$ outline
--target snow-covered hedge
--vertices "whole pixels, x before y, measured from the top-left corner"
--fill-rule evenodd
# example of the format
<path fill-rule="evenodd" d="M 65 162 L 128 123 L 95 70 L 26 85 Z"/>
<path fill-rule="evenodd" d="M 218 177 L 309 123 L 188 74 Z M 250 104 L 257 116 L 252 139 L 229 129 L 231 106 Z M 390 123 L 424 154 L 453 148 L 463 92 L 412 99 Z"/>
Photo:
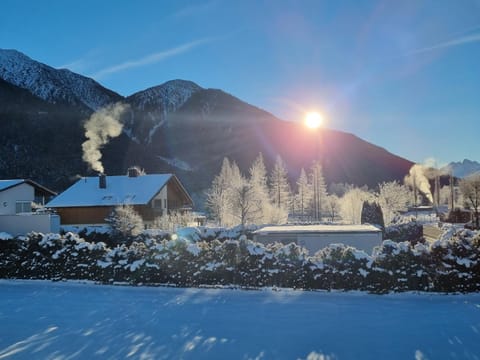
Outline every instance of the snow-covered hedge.
<path fill-rule="evenodd" d="M 182 286 L 217 285 L 229 285 L 247 287 L 282 287 L 312 289 L 364 290 L 378 293 L 409 290 L 420 291 L 466 292 L 480 290 L 480 235 L 465 229 L 448 239 L 444 238 L 430 245 L 418 243 L 386 241 L 371 256 L 352 247 L 339 244 L 332 245 L 309 257 L 305 249 L 294 244 L 285 245 L 281 244 L 264 245 L 250 241 L 243 237 L 239 240 L 216 240 L 192 242 L 181 238 L 173 240 L 143 237 L 127 246 L 108 247 L 104 242 L 88 242 L 72 232 L 64 235 L 48 234 L 33 234 L 19 238 L 6 237 L 0 241 L 0 278 L 55 279 L 83 279 L 106 283 L 120 282 L 134 284 L 168 284 Z"/>

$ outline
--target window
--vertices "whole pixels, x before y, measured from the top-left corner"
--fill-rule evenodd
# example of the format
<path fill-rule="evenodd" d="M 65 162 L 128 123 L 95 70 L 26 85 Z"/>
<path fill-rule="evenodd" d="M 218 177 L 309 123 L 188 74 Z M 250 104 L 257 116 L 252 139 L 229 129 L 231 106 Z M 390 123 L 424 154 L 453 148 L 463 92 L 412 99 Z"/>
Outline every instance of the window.
<path fill-rule="evenodd" d="M 161 199 L 155 199 L 153 203 L 153 207 L 157 209 L 161 209 L 162 207 L 162 203 Z"/>
<path fill-rule="evenodd" d="M 30 201 L 17 201 L 16 204 L 16 211 L 17 215 L 19 213 L 31 212 L 32 208 L 31 203 Z"/>
<path fill-rule="evenodd" d="M 164 199 L 164 208 L 167 209 L 167 199 Z"/>

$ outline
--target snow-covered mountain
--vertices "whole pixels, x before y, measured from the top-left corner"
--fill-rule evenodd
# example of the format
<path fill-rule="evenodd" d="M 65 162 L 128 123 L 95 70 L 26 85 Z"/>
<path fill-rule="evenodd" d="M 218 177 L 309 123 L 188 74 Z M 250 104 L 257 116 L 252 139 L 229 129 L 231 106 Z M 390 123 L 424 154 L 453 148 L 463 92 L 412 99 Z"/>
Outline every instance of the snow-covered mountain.
<path fill-rule="evenodd" d="M 19 87 L 27 90 L 36 96 L 50 103 L 56 104 L 60 103 L 78 106 L 86 107 L 91 110 L 96 110 L 105 105 L 118 101 L 123 98 L 118 94 L 105 88 L 92 79 L 72 72 L 66 69 L 57 69 L 33 60 L 19 51 L 0 49 L 0 77 L 6 81 Z"/>
<path fill-rule="evenodd" d="M 161 85 L 149 88 L 145 90 L 136 93 L 128 97 L 127 100 L 133 108 L 144 111 L 155 110 L 161 109 L 164 114 L 176 111 L 179 108 L 196 92 L 202 90 L 201 87 L 193 82 L 178 79 L 169 81 Z"/>
<path fill-rule="evenodd" d="M 478 173 L 480 173 L 480 162 L 465 159 L 461 162 L 452 162 L 441 169 L 445 172 L 448 173 L 452 172 L 455 177 L 462 178 Z"/>
<path fill-rule="evenodd" d="M 348 133 L 325 129 L 319 134 L 321 141 L 297 123 L 284 121 L 219 89 L 205 89 L 190 81 L 173 80 L 137 93 L 125 98 L 101 86 L 93 80 L 66 70 L 58 70 L 35 61 L 14 50 L 0 50 L 0 155 L 0 178 L 31 178 L 60 192 L 80 175 L 94 174 L 82 160 L 82 142 L 86 139 L 83 124 L 88 114 L 102 106 L 120 100 L 130 105 L 130 111 L 124 119 L 124 131 L 101 149 L 103 164 L 108 174 L 123 174 L 131 165 L 138 165 L 150 173 L 175 172 L 191 192 L 201 197 L 220 169 L 224 156 L 236 162 L 243 173 L 247 173 L 251 164 L 260 152 L 264 154 L 266 166 L 270 169 L 279 154 L 289 166 L 289 173 L 293 182 L 303 166 L 308 168 L 320 153 L 326 181 L 330 183 L 349 183 L 374 187 L 381 181 L 403 180 L 413 163 Z M 57 134 L 55 141 L 51 141 L 53 134 Z"/>
<path fill-rule="evenodd" d="M 125 100 L 131 106 L 132 112 L 131 121 L 125 125 L 124 132 L 128 134 L 131 138 L 138 142 L 147 144 L 151 142 L 151 138 L 158 129 L 166 123 L 168 115 L 175 112 L 187 102 L 193 94 L 204 89 L 193 82 L 178 79 L 169 81 L 161 85 L 149 88 L 127 97 Z"/>

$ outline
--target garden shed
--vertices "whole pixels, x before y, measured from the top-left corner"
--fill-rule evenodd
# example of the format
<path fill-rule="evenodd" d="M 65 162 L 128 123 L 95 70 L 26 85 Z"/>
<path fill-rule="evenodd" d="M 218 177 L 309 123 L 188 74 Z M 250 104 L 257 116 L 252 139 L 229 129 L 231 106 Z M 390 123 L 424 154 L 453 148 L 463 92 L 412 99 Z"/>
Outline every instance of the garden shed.
<path fill-rule="evenodd" d="M 293 225 L 271 226 L 264 227 L 254 232 L 254 240 L 265 244 L 279 242 L 287 244 L 292 242 L 306 248 L 309 252 L 312 255 L 319 250 L 331 244 L 340 243 L 357 248 L 371 254 L 374 247 L 382 244 L 382 231 L 378 228 L 372 225 L 366 224 L 361 225 Z"/>

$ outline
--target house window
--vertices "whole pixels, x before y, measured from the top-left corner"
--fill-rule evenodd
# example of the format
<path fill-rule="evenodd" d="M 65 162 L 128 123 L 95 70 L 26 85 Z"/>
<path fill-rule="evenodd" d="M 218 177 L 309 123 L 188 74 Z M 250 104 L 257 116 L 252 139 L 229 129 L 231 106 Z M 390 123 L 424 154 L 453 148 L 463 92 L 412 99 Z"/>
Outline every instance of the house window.
<path fill-rule="evenodd" d="M 29 201 L 17 201 L 16 204 L 16 213 L 22 213 L 31 212 L 32 210 L 31 202 Z"/>
<path fill-rule="evenodd" d="M 156 209 L 161 209 L 162 207 L 162 203 L 161 199 L 155 199 L 153 203 L 153 207 Z"/>
<path fill-rule="evenodd" d="M 167 209 L 167 199 L 164 199 L 164 208 Z"/>

